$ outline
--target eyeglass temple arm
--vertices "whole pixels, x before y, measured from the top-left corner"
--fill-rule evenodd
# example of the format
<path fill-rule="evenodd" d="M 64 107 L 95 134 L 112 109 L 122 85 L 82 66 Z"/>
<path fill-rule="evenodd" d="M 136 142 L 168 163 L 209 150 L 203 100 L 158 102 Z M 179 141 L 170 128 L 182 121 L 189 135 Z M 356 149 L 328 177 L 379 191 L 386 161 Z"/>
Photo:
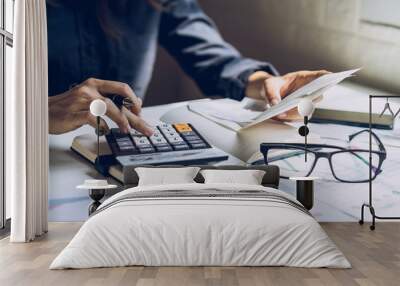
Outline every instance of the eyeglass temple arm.
<path fill-rule="evenodd" d="M 369 161 L 366 160 L 361 156 L 350 150 L 351 153 L 361 161 L 367 165 L 369 165 Z M 372 165 L 372 167 L 377 171 L 375 172 L 380 173 L 380 171 L 377 166 Z"/>
<path fill-rule="evenodd" d="M 377 135 L 373 132 L 366 129 L 365 129 L 351 135 L 349 135 L 349 142 L 350 142 L 357 136 L 365 132 L 371 133 L 371 134 L 378 143 L 378 145 L 379 149 L 385 152 L 386 154 L 386 150 L 382 142 Z"/>

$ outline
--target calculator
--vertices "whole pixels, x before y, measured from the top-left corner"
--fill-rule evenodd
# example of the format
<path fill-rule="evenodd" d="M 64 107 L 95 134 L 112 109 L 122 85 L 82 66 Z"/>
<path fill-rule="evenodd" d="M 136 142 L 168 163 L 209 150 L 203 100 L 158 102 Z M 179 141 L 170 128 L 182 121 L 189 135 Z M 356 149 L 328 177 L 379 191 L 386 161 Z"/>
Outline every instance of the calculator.
<path fill-rule="evenodd" d="M 127 134 L 122 132 L 117 128 L 113 128 L 106 137 L 107 141 L 114 156 L 118 163 L 122 165 L 125 174 L 126 169 L 130 170 L 138 166 L 149 165 L 182 165 L 201 164 L 226 160 L 228 159 L 228 154 L 217 148 L 210 145 L 191 124 L 187 123 L 169 124 L 164 123 L 154 128 L 154 134 L 148 137 L 133 129 Z"/>

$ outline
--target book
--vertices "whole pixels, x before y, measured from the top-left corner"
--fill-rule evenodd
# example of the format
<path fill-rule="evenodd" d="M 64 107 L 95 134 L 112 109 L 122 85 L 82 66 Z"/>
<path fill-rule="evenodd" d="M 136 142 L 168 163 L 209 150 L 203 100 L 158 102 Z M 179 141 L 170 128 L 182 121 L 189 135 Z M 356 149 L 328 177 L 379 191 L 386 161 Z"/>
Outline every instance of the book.
<path fill-rule="evenodd" d="M 71 150 L 78 154 L 80 156 L 88 161 L 93 164 L 94 164 L 97 157 L 97 136 L 93 133 L 87 133 L 89 134 L 84 134 L 74 137 L 71 147 Z M 115 165 L 110 167 L 109 172 L 110 175 L 118 180 L 118 181 L 123 182 L 123 176 L 122 167 L 119 165 Z M 113 154 L 104 136 L 100 137 L 100 155 L 106 155 Z"/>

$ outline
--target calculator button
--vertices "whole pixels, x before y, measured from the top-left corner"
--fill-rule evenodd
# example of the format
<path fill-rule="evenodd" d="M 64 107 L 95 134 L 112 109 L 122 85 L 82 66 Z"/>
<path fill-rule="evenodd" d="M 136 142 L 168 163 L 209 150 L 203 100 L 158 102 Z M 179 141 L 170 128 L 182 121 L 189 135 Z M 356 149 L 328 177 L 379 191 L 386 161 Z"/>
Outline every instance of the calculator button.
<path fill-rule="evenodd" d="M 119 137 L 121 138 L 116 138 L 116 141 L 119 142 L 133 142 L 128 138 L 130 137 Z"/>
<path fill-rule="evenodd" d="M 128 138 L 117 138 L 116 141 L 117 145 L 121 147 L 122 146 L 132 146 L 133 148 L 133 144 L 132 141 Z"/>
<path fill-rule="evenodd" d="M 190 149 L 188 145 L 176 145 L 178 146 L 174 146 L 174 150 L 179 151 L 185 150 L 189 150 Z"/>
<path fill-rule="evenodd" d="M 174 130 L 172 131 L 167 131 L 165 132 L 165 136 L 169 137 L 178 136 L 179 134 Z"/>
<path fill-rule="evenodd" d="M 136 148 L 132 145 L 134 144 L 129 143 L 131 144 L 118 144 L 118 147 L 120 151 L 122 151 L 127 152 L 127 151 L 131 152 L 135 152 L 136 150 Z"/>
<path fill-rule="evenodd" d="M 176 133 L 172 133 L 168 134 L 165 134 L 165 138 L 169 140 L 174 138 L 178 138 L 176 137 L 180 138 L 180 136 Z"/>
<path fill-rule="evenodd" d="M 173 137 L 167 138 L 168 140 L 171 144 L 184 143 L 184 141 L 180 136 L 177 136 Z"/>
<path fill-rule="evenodd" d="M 191 136 L 198 136 L 195 132 L 191 131 L 189 132 L 180 132 L 180 135 L 184 137 Z"/>
<path fill-rule="evenodd" d="M 120 134 L 121 133 L 120 129 L 116 128 L 112 128 L 111 130 L 112 134 Z"/>
<path fill-rule="evenodd" d="M 188 141 L 189 145 L 198 144 L 204 144 L 206 143 L 202 140 L 190 140 L 192 141 Z"/>
<path fill-rule="evenodd" d="M 153 135 L 157 134 L 161 135 L 161 131 L 157 128 L 155 128 L 154 131 Z"/>
<path fill-rule="evenodd" d="M 189 143 L 191 147 L 191 148 L 196 149 L 200 149 L 205 148 L 208 146 L 204 143 L 199 143 L 193 144 Z"/>
<path fill-rule="evenodd" d="M 170 125 L 166 124 L 167 125 L 159 126 L 159 129 L 163 131 L 171 129 L 175 129 Z"/>
<path fill-rule="evenodd" d="M 163 123 L 157 126 L 161 129 L 164 128 L 172 127 L 171 126 L 171 124 Z"/>
<path fill-rule="evenodd" d="M 139 148 L 143 146 L 150 145 L 151 147 L 151 144 L 147 137 L 141 136 L 132 136 L 133 140 L 138 148 Z"/>
<path fill-rule="evenodd" d="M 134 153 L 132 152 L 136 152 L 136 148 L 135 148 L 132 146 L 119 146 L 120 151 Z"/>
<path fill-rule="evenodd" d="M 173 129 L 161 129 L 162 134 L 167 138 L 169 138 L 179 136 L 179 134 Z"/>
<path fill-rule="evenodd" d="M 188 141 L 197 141 L 202 139 L 198 136 L 196 135 L 194 136 L 184 136 L 184 138 Z"/>
<path fill-rule="evenodd" d="M 192 131 L 192 129 L 189 124 L 183 123 L 179 123 L 181 124 L 174 124 L 175 129 L 179 132 L 183 133 L 184 132 L 188 132 Z"/>
<path fill-rule="evenodd" d="M 171 146 L 167 145 L 162 145 L 164 146 L 155 146 L 155 147 L 158 153 L 159 152 L 166 152 L 171 151 L 173 150 Z"/>
<path fill-rule="evenodd" d="M 134 147 L 133 146 L 132 142 L 128 141 L 117 141 L 118 146 L 121 147 L 125 147 L 130 146 Z"/>
<path fill-rule="evenodd" d="M 174 149 L 177 150 L 186 150 L 191 149 L 188 147 L 190 146 L 185 143 L 185 142 L 181 142 L 179 143 L 171 144 Z"/>
<path fill-rule="evenodd" d="M 139 148 L 140 153 L 153 153 L 155 151 L 154 148 L 150 147 L 151 148 Z"/>
<path fill-rule="evenodd" d="M 154 145 L 167 144 L 167 140 L 165 138 L 157 136 L 152 136 L 151 135 L 150 140 L 153 144 Z"/>
<path fill-rule="evenodd" d="M 174 128 L 171 126 L 168 127 L 160 129 L 165 132 L 176 132 L 175 128 Z"/>
<path fill-rule="evenodd" d="M 130 133 L 132 136 L 143 136 L 143 134 L 136 130 L 132 129 L 131 128 Z"/>

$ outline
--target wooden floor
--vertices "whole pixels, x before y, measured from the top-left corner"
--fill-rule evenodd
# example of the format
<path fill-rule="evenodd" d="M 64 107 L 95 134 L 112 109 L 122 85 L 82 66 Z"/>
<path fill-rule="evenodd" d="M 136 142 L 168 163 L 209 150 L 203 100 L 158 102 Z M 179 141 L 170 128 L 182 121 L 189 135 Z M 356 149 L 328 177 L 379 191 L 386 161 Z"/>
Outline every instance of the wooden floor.
<path fill-rule="evenodd" d="M 190 285 L 225 285 L 230 286 L 241 285 L 245 286 L 278 285 L 382 285 L 386 286 L 395 285 L 400 285 L 400 223 L 387 223 L 379 222 L 375 232 L 371 232 L 367 225 L 361 226 L 355 223 L 324 223 L 323 227 L 350 261 L 354 268 L 348 270 L 332 269 L 311 269 L 276 267 L 137 267 L 79 270 L 48 270 L 49 264 L 79 229 L 81 223 L 51 223 L 49 233 L 41 239 L 29 244 L 9 244 L 8 238 L 0 241 L 0 285 L 5 286 L 27 285 L 31 286 L 40 285 L 66 285 L 70 286 L 79 285 L 138 285 L 142 286 L 165 285 L 169 286 Z"/>

